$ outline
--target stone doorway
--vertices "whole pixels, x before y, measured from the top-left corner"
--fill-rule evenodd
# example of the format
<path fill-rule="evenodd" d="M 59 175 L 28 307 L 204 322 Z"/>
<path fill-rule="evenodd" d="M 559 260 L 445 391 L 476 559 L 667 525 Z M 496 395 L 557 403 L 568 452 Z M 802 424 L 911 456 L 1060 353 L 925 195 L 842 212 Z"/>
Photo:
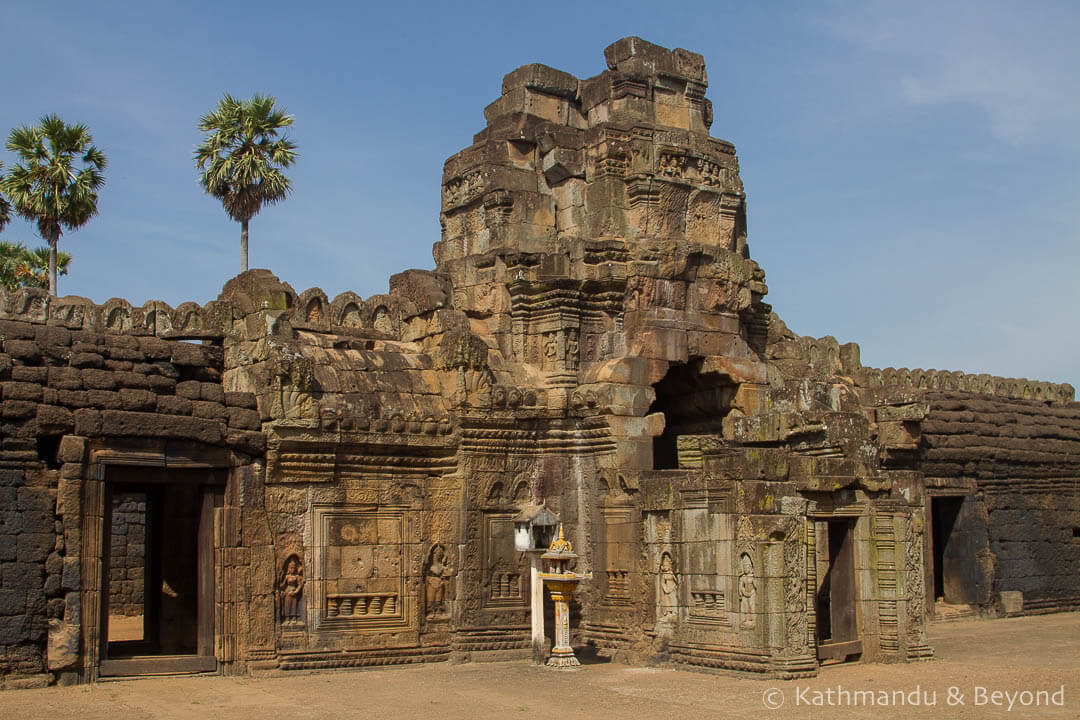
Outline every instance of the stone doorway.
<path fill-rule="evenodd" d="M 216 482 L 213 474 L 203 471 L 112 467 L 106 475 L 104 505 L 99 676 L 173 672 L 204 672 L 218 669 L 214 651 L 214 510 L 222 504 L 224 484 Z"/>
<path fill-rule="evenodd" d="M 951 581 L 955 574 L 954 561 L 955 549 L 950 544 L 963 501 L 962 496 L 941 496 L 930 498 L 932 525 L 932 562 L 933 592 L 931 596 L 935 603 L 939 600 L 953 604 L 960 600 L 956 595 L 957 583 Z M 949 585 L 949 600 L 946 599 L 946 558 L 948 558 L 950 580 Z"/>
<path fill-rule="evenodd" d="M 989 553 L 986 523 L 980 514 L 975 495 L 935 495 L 928 498 L 931 531 L 927 536 L 929 567 L 927 574 L 927 595 L 934 600 L 928 611 L 932 617 L 951 619 L 972 614 L 971 606 L 989 602 L 989 573 L 985 565 Z"/>
<path fill-rule="evenodd" d="M 830 660 L 842 660 L 862 654 L 862 645 L 858 631 L 856 577 L 855 572 L 855 532 L 856 518 L 832 518 L 818 522 L 818 549 L 819 566 L 819 582 L 816 595 L 816 618 L 817 654 L 819 661 Z"/>

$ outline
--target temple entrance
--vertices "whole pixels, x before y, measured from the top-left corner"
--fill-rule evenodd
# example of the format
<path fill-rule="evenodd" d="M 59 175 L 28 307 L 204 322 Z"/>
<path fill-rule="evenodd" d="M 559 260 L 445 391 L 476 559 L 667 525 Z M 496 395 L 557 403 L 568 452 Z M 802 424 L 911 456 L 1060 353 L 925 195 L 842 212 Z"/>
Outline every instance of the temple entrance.
<path fill-rule="evenodd" d="M 933 593 L 931 596 L 935 602 L 939 600 L 954 603 L 958 602 L 956 583 L 950 582 L 950 598 L 946 600 L 945 584 L 946 570 L 946 556 L 949 560 L 950 579 L 955 575 L 955 570 L 952 566 L 955 559 L 955 549 L 949 545 L 963 501 L 963 497 L 934 497 L 929 500 L 931 509 L 932 525 L 932 558 Z"/>
<path fill-rule="evenodd" d="M 172 471 L 114 466 L 106 476 L 101 634 L 102 642 L 99 670 L 100 676 L 171 672 L 215 671 L 213 610 L 214 592 L 214 509 L 222 504 L 223 479 L 205 471 Z"/>
<path fill-rule="evenodd" d="M 850 656 L 861 654 L 862 646 L 858 633 L 854 552 L 854 540 L 855 518 L 835 518 L 817 522 L 818 586 L 816 596 L 816 619 L 817 656 L 819 660 L 836 659 L 843 660 Z"/>
<path fill-rule="evenodd" d="M 970 606 L 989 602 L 990 574 L 980 559 L 989 556 L 988 535 L 985 520 L 980 514 L 975 497 L 971 495 L 955 496 L 933 496 L 928 499 L 931 530 L 927 539 L 929 546 L 927 557 L 930 566 L 927 573 L 927 595 L 935 601 L 928 610 L 928 614 L 949 617 L 970 614 Z"/>

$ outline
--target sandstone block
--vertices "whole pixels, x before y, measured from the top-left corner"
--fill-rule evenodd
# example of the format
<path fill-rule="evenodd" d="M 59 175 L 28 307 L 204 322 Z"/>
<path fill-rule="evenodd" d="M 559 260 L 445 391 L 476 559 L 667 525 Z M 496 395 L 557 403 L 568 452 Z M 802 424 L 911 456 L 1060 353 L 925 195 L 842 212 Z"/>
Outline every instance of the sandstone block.
<path fill-rule="evenodd" d="M 135 348 L 119 347 L 108 347 L 107 352 L 109 359 L 113 360 L 130 362 L 141 361 L 145 359 L 144 355 Z"/>
<path fill-rule="evenodd" d="M 19 563 L 42 563 L 53 549 L 54 537 L 53 533 L 39 532 L 22 532 L 17 539 L 16 558 Z"/>
<path fill-rule="evenodd" d="M 70 366 L 74 368 L 102 368 L 104 364 L 104 360 L 102 356 L 94 353 L 80 352 L 73 352 L 69 359 Z"/>
<path fill-rule="evenodd" d="M 215 355 L 209 346 L 195 345 L 187 342 L 179 341 L 173 344 L 170 358 L 171 362 L 178 365 L 197 366 L 210 366 L 215 364 Z"/>
<path fill-rule="evenodd" d="M 177 383 L 175 387 L 175 391 L 176 395 L 192 400 L 199 400 L 201 396 L 201 385 L 200 381 L 190 380 Z"/>
<path fill-rule="evenodd" d="M 0 336 L 7 339 L 16 339 L 33 340 L 35 337 L 35 326 L 28 323 L 9 320 L 0 320 Z"/>
<path fill-rule="evenodd" d="M 35 383 L 19 382 L 9 381 L 0 383 L 0 391 L 4 400 L 23 400 L 33 402 L 40 402 L 42 398 L 42 390 L 41 386 Z"/>
<path fill-rule="evenodd" d="M 48 368 L 44 367 L 19 365 L 21 366 L 10 367 L 10 378 L 14 381 L 30 383 L 43 384 L 47 383 L 48 373 Z"/>
<path fill-rule="evenodd" d="M 42 346 L 70 346 L 72 342 L 71 334 L 69 330 L 60 327 L 52 326 L 37 326 L 34 331 L 34 336 L 37 343 Z"/>
<path fill-rule="evenodd" d="M 65 463 L 78 463 L 83 461 L 85 457 L 86 447 L 86 438 L 68 434 L 64 436 L 61 440 L 58 452 L 58 461 Z"/>
<path fill-rule="evenodd" d="M 36 414 L 36 402 L 13 400 L 5 400 L 2 404 L 2 410 L 0 410 L 0 415 L 7 419 L 18 419 L 31 417 Z"/>
<path fill-rule="evenodd" d="M 81 408 L 73 411 L 75 422 L 74 432 L 78 435 L 86 437 L 97 437 L 101 435 L 102 427 L 101 413 L 97 410 L 89 408 Z"/>
<path fill-rule="evenodd" d="M 79 390 L 83 389 L 82 376 L 80 371 L 74 368 L 66 367 L 48 367 L 48 386 L 64 390 Z"/>
<path fill-rule="evenodd" d="M 167 415 L 153 413 L 106 410 L 101 413 L 102 434 L 109 436 L 156 437 L 187 439 L 219 445 L 223 438 L 224 423 L 216 420 Z"/>
<path fill-rule="evenodd" d="M 202 400 L 217 403 L 225 403 L 225 394 L 220 384 L 204 382 L 200 384 L 199 397 Z"/>
<path fill-rule="evenodd" d="M 175 391 L 176 381 L 172 378 L 159 375 L 147 375 L 147 380 L 148 388 L 156 394 L 161 395 L 171 394 Z"/>
<path fill-rule="evenodd" d="M 39 405 L 37 409 L 36 420 L 39 432 L 50 434 L 60 434 L 72 432 L 74 426 L 74 419 L 70 410 L 63 407 L 48 405 Z"/>
<path fill-rule="evenodd" d="M 41 351 L 39 347 L 35 342 L 28 340 L 23 340 L 9 339 L 4 341 L 3 345 L 5 353 L 9 355 L 13 358 L 28 363 L 36 363 L 41 361 Z"/>
<path fill-rule="evenodd" d="M 145 390 L 149 389 L 150 385 L 148 378 L 143 374 L 131 371 L 119 372 L 114 373 L 115 380 L 119 388 L 128 388 Z"/>
<path fill-rule="evenodd" d="M 157 397 L 154 393 L 144 390 L 129 388 L 120 388 L 119 395 L 121 405 L 124 410 L 141 411 L 152 411 L 156 409 L 156 403 Z"/>
<path fill-rule="evenodd" d="M 258 412 L 254 410 L 246 408 L 230 407 L 228 410 L 228 424 L 230 429 L 249 430 L 261 430 L 261 421 Z"/>
<path fill-rule="evenodd" d="M 243 408 L 255 410 L 257 407 L 256 397 L 254 393 L 246 392 L 225 392 L 225 404 L 230 407 Z"/>
<path fill-rule="evenodd" d="M 89 404 L 89 396 L 86 391 L 78 390 L 56 390 L 56 402 L 58 404 L 73 408 L 87 407 Z"/>
<path fill-rule="evenodd" d="M 79 659 L 80 639 L 81 635 L 78 625 L 73 623 L 66 623 L 54 618 L 49 621 L 49 627 L 47 648 L 48 670 L 55 671 L 75 666 Z"/>
<path fill-rule="evenodd" d="M 138 349 L 146 358 L 154 360 L 166 360 L 170 359 L 172 352 L 171 343 L 152 336 L 138 337 Z"/>
<path fill-rule="evenodd" d="M 266 437 L 263 433 L 254 431 L 234 430 L 230 430 L 225 438 L 226 445 L 235 451 L 247 454 L 253 456 L 259 456 L 266 452 L 267 442 Z"/>
<path fill-rule="evenodd" d="M 90 406 L 102 409 L 119 409 L 123 407 L 119 393 L 111 390 L 94 390 L 87 391 Z"/>
<path fill-rule="evenodd" d="M 114 374 L 105 370 L 91 369 L 85 369 L 80 371 L 83 386 L 87 389 L 107 390 L 111 390 L 115 389 L 116 385 Z"/>
<path fill-rule="evenodd" d="M 224 406 L 220 403 L 197 400 L 191 400 L 193 417 L 227 420 L 229 416 Z"/>
<path fill-rule="evenodd" d="M 184 397 L 168 395 L 159 395 L 156 399 L 156 406 L 157 412 L 172 415 L 191 415 L 192 411 L 192 401 Z"/>

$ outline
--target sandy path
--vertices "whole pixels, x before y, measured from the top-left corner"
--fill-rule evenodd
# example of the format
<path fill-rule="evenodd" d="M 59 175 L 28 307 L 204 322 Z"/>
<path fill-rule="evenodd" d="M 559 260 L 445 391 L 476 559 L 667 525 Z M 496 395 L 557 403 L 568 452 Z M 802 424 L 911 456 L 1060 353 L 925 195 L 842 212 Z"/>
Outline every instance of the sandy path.
<path fill-rule="evenodd" d="M 991 621 L 970 620 L 931 626 L 931 642 L 938 654 L 935 661 L 901 665 L 854 664 L 826 667 L 816 679 L 785 682 L 744 676 L 709 674 L 601 663 L 570 672 L 551 671 L 522 662 L 458 665 L 442 664 L 384 669 L 337 671 L 258 678 L 238 677 L 171 677 L 105 682 L 90 686 L 0 692 L 0 718 L 64 720 L 117 720 L 131 718 L 174 718 L 180 720 L 319 720 L 325 718 L 368 718 L 499 719 L 547 715 L 612 719 L 773 718 L 1080 718 L 1080 613 Z M 868 706 L 866 696 L 844 700 L 836 690 L 903 692 L 908 698 L 918 688 L 921 703 L 936 696 L 936 706 Z M 1064 685 L 1064 693 L 1048 697 L 1050 705 L 1022 707 L 1026 696 L 1015 696 L 1011 712 L 1003 695 L 998 706 L 974 695 L 979 687 L 1013 693 L 1024 690 L 1058 692 Z M 806 704 L 819 697 L 826 702 L 831 688 L 838 707 L 817 707 Z M 950 685 L 960 691 L 964 704 L 949 704 Z M 764 706 L 765 693 L 775 703 L 783 696 L 784 705 L 775 711 Z"/>

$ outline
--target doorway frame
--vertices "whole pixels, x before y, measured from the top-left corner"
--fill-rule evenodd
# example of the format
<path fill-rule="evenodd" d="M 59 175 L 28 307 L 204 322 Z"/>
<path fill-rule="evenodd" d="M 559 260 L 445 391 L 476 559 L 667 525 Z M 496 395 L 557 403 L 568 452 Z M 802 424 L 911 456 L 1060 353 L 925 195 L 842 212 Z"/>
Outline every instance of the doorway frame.
<path fill-rule="evenodd" d="M 215 672 L 218 666 L 214 651 L 215 546 L 214 511 L 223 504 L 225 480 L 224 475 L 208 469 L 125 467 L 115 466 L 105 473 L 100 636 L 98 676 L 117 676 L 172 672 Z M 111 553 L 110 531 L 113 494 L 119 490 L 147 492 L 148 504 L 144 581 L 147 590 L 158 587 L 161 580 L 156 555 L 164 544 L 162 533 L 165 509 L 161 489 L 166 485 L 196 486 L 199 497 L 198 521 L 196 527 L 196 652 L 162 654 L 159 645 L 161 603 L 157 592 L 144 592 L 144 629 L 143 648 L 148 652 L 110 657 L 108 636 Z M 137 480 L 125 477 L 133 471 L 140 474 Z"/>
<path fill-rule="evenodd" d="M 863 653 L 862 611 L 859 593 L 859 552 L 858 531 L 859 523 L 867 521 L 867 517 L 861 514 L 834 513 L 810 516 L 810 521 L 815 524 L 815 539 L 814 558 L 816 565 L 815 575 L 817 582 L 814 592 L 814 609 L 815 619 L 814 640 L 818 662 L 833 660 L 843 660 Z M 819 635 L 821 620 L 818 595 L 832 564 L 830 549 L 833 534 L 829 532 L 830 525 L 846 524 L 846 553 L 850 567 L 849 581 L 851 608 L 850 631 L 855 637 L 845 637 L 839 640 L 823 642 Z M 834 602 L 833 587 L 830 579 L 829 591 L 830 627 L 832 632 L 832 609 Z M 823 524 L 825 532 L 821 532 Z"/>
<path fill-rule="evenodd" d="M 976 494 L 976 487 L 972 486 L 926 489 L 923 512 L 924 522 L 924 553 L 923 557 L 924 569 L 924 613 L 928 621 L 934 621 L 936 614 L 936 558 L 935 531 L 933 505 L 934 501 L 945 499 L 956 500 L 962 505 L 968 497 Z M 945 568 L 941 568 L 942 574 Z"/>
<path fill-rule="evenodd" d="M 224 568 L 219 545 L 223 519 L 235 481 L 235 473 L 245 467 L 229 449 L 188 441 L 179 441 L 111 438 L 91 440 L 80 492 L 82 502 L 80 555 L 81 565 L 81 672 L 83 681 L 94 682 L 100 677 L 157 674 L 222 672 L 222 664 L 233 660 L 230 653 L 223 653 L 221 638 L 223 630 L 221 584 Z M 106 651 L 107 573 L 109 548 L 106 533 L 111 504 L 106 504 L 109 469 L 117 466 L 137 469 L 149 475 L 171 471 L 203 471 L 206 481 L 198 484 L 216 488 L 215 492 L 202 494 L 215 498 L 209 506 L 204 498 L 200 512 L 200 531 L 209 541 L 209 552 L 200 553 L 199 576 L 205 574 L 212 582 L 200 583 L 198 645 L 199 654 L 150 656 L 109 660 Z"/>

